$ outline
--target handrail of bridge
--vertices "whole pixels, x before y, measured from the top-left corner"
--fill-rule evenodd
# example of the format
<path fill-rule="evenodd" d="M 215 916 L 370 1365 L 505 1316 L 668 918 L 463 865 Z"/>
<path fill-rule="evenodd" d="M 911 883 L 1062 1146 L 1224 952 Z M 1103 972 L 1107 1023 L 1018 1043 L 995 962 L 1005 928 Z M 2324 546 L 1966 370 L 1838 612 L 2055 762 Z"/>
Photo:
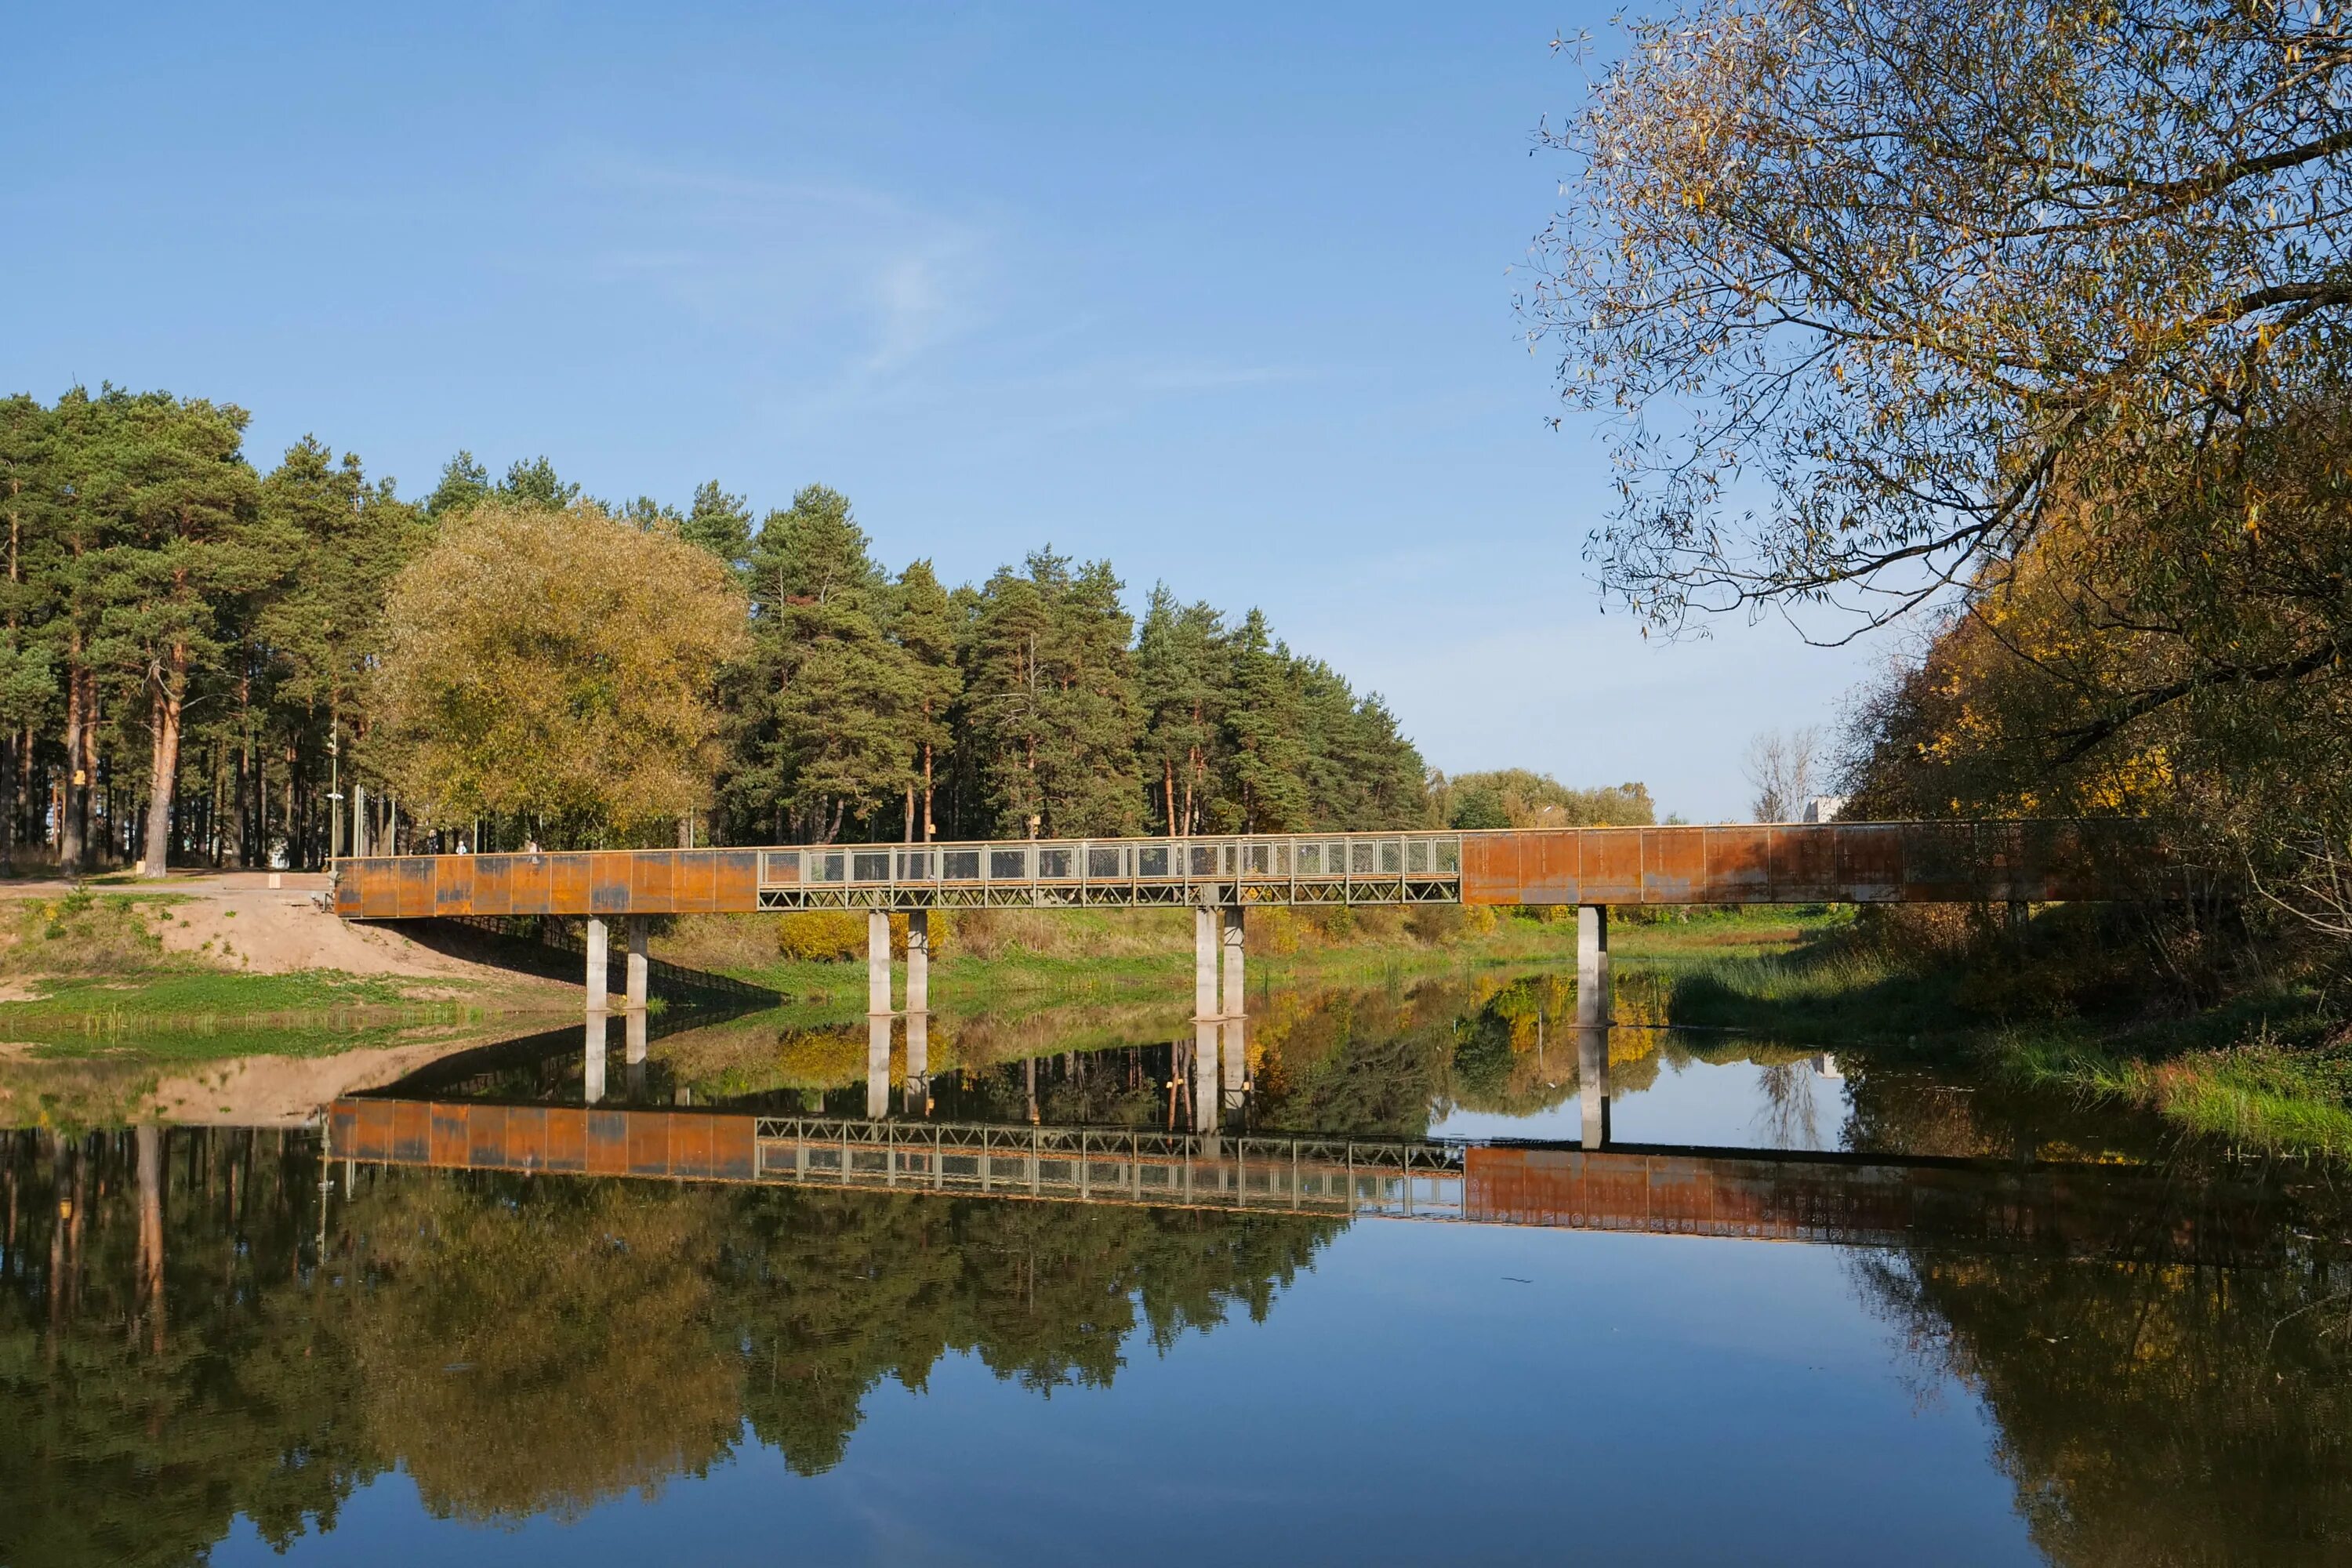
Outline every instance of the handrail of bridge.
<path fill-rule="evenodd" d="M 941 907 L 983 907 L 1001 902 L 1133 905 L 1199 902 L 1199 889 L 1237 902 L 1456 902 L 1462 873 L 1463 835 L 1450 832 L 1423 832 L 952 842 L 913 845 L 836 845 L 761 849 L 759 880 L 762 908 L 820 907 L 831 896 L 888 893 L 894 902 Z"/>

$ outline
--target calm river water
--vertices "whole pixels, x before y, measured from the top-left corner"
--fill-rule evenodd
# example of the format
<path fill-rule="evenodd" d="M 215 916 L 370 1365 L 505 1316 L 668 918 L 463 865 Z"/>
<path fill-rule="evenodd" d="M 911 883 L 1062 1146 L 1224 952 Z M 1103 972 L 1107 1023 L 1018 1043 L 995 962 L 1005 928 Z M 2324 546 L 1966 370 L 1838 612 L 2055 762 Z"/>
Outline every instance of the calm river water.
<path fill-rule="evenodd" d="M 7 1217 L 0 1292 L 0 1560 L 7 1564 L 243 1563 L 2281 1563 L 2352 1560 L 2352 1251 L 2336 1175 L 2181 1145 L 2139 1120 L 1875 1058 L 1640 1029 L 1580 1041 L 1559 981 L 1539 977 L 1268 998 L 1242 1028 L 1119 1005 L 871 1029 L 763 1014 L 589 1039 L 576 1028 L 448 1058 L 302 1126 L 0 1133 Z"/>

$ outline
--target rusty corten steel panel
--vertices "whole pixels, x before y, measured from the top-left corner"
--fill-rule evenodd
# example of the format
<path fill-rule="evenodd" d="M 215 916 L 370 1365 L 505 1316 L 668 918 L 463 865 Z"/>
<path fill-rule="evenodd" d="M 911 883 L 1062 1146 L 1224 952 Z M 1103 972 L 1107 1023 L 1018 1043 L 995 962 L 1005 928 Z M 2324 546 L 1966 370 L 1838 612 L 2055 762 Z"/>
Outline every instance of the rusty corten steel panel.
<path fill-rule="evenodd" d="M 1596 828 L 1580 830 L 1582 838 L 1580 901 L 1588 903 L 1633 903 L 1641 901 L 1643 890 L 1643 844 L 1646 830 L 1636 828 Z"/>
<path fill-rule="evenodd" d="M 507 1107 L 477 1103 L 468 1113 L 467 1163 L 477 1168 L 496 1169 L 508 1165 L 507 1131 Z"/>
<path fill-rule="evenodd" d="M 544 1165 L 549 1172 L 574 1173 L 586 1171 L 586 1130 L 589 1112 L 578 1108 L 554 1107 L 546 1110 Z"/>
<path fill-rule="evenodd" d="M 625 1121 L 626 1172 L 635 1175 L 661 1175 L 669 1173 L 669 1115 L 662 1112 L 639 1111 L 620 1113 Z"/>
<path fill-rule="evenodd" d="M 425 1163 L 430 1160 L 431 1112 L 425 1102 L 404 1101 L 393 1106 L 390 1158 L 415 1163 Z"/>
<path fill-rule="evenodd" d="M 1581 883 L 1581 836 L 1574 833 L 1530 832 L 1516 836 L 1520 904 L 1573 904 L 1579 900 Z"/>
<path fill-rule="evenodd" d="M 457 915 L 473 913 L 473 894 L 476 872 L 476 858 L 468 854 L 433 857 L 435 868 L 433 886 L 434 912 L 437 915 Z"/>
<path fill-rule="evenodd" d="M 1588 1223 L 1602 1228 L 1641 1229 L 1649 1227 L 1649 1182 L 1646 1158 L 1637 1156 L 1612 1157 L 1595 1152 L 1587 1154 L 1582 1163 L 1582 1182 Z"/>
<path fill-rule="evenodd" d="M 1831 831 L 1836 852 L 1836 882 L 1840 890 L 1834 896 L 1855 901 L 1895 901 L 1902 898 L 1905 881 L 1904 867 L 1905 828 L 1895 825 L 1832 825 Z"/>
<path fill-rule="evenodd" d="M 1643 902 L 1681 903 L 1700 901 L 1706 894 L 1706 831 L 1699 827 L 1663 827 L 1643 832 Z"/>
<path fill-rule="evenodd" d="M 586 1170 L 592 1174 L 616 1175 L 628 1173 L 628 1118 L 620 1111 L 590 1111 L 586 1118 Z"/>
<path fill-rule="evenodd" d="M 350 867 L 340 867 L 334 883 L 335 913 L 348 919 L 361 918 L 361 900 L 359 881 L 352 875 Z"/>
<path fill-rule="evenodd" d="M 436 858 L 408 857 L 393 861 L 396 889 L 396 913 L 399 918 L 424 918 L 436 913 L 435 879 L 434 868 Z"/>
<path fill-rule="evenodd" d="M 391 919 L 398 916 L 396 886 L 383 866 L 372 860 L 355 860 L 344 863 L 343 875 L 356 878 L 360 894 L 360 915 L 365 919 Z"/>
<path fill-rule="evenodd" d="M 1462 901 L 1466 905 L 1512 905 L 1522 901 L 1519 835 L 1507 832 L 1465 835 L 1462 846 Z"/>
<path fill-rule="evenodd" d="M 348 1127 L 337 1129 L 339 1150 L 350 1157 L 381 1159 L 390 1157 L 395 1147 L 393 1107 L 388 1101 L 360 1106 Z"/>
<path fill-rule="evenodd" d="M 572 915 L 591 913 L 592 865 L 590 855 L 580 852 L 551 854 L 545 857 L 549 889 L 546 913 Z"/>
<path fill-rule="evenodd" d="M 1713 1218 L 1713 1181 L 1704 1161 L 1675 1157 L 1657 1157 L 1647 1161 L 1647 1217 L 1652 1228 L 1670 1233 L 1702 1231 Z"/>
<path fill-rule="evenodd" d="M 1771 890 L 1770 830 L 1760 826 L 1712 826 L 1703 829 L 1706 861 L 1705 889 L 1707 902 L 1728 902 L 1767 898 Z"/>
<path fill-rule="evenodd" d="M 510 912 L 516 914 L 545 914 L 551 912 L 551 857 L 526 854 L 514 857 L 510 863 Z"/>
<path fill-rule="evenodd" d="M 726 849 L 715 851 L 713 909 L 724 912 L 755 911 L 758 907 L 758 854 L 752 850 Z"/>
<path fill-rule="evenodd" d="M 461 912 L 481 915 L 505 915 L 512 913 L 513 857 L 507 855 L 473 856 L 472 888 L 468 908 Z"/>
<path fill-rule="evenodd" d="M 1979 838 L 1974 824 L 1961 823 L 1922 823 L 1910 826 L 1903 831 L 1904 857 L 1903 895 L 1906 899 L 1936 901 L 1969 901 L 1989 897 L 1991 881 L 1988 868 L 1980 858 Z"/>
<path fill-rule="evenodd" d="M 748 1180 L 754 1176 L 756 1166 L 756 1118 L 747 1117 L 709 1118 L 711 1135 L 710 1174 L 719 1178 Z"/>
<path fill-rule="evenodd" d="M 712 1174 L 712 1137 L 709 1118 L 704 1116 L 674 1114 L 669 1117 L 668 1172 L 675 1176 L 707 1177 Z"/>
<path fill-rule="evenodd" d="M 633 854 L 624 851 L 594 852 L 589 856 L 589 906 L 586 911 L 600 914 L 624 914 L 632 911 Z"/>
<path fill-rule="evenodd" d="M 1767 828 L 1770 843 L 1772 892 L 1777 900 L 1803 902 L 1832 899 L 1838 897 L 1837 867 L 1833 829 L 1776 826 Z"/>
<path fill-rule="evenodd" d="M 510 1168 L 531 1171 L 544 1168 L 546 1160 L 548 1113 L 546 1107 L 510 1107 L 507 1114 L 506 1135 L 506 1163 Z"/>
<path fill-rule="evenodd" d="M 467 1163 L 468 1135 L 465 1107 L 436 1103 L 430 1107 L 429 1159 L 434 1165 L 461 1167 Z"/>
<path fill-rule="evenodd" d="M 678 851 L 647 851 L 630 856 L 630 908 L 638 911 L 664 913 L 677 910 L 676 866 L 679 856 Z"/>
<path fill-rule="evenodd" d="M 716 910 L 715 879 L 717 862 L 716 852 L 709 850 L 688 850 L 677 854 L 675 879 L 678 909 L 682 911 L 705 912 Z"/>

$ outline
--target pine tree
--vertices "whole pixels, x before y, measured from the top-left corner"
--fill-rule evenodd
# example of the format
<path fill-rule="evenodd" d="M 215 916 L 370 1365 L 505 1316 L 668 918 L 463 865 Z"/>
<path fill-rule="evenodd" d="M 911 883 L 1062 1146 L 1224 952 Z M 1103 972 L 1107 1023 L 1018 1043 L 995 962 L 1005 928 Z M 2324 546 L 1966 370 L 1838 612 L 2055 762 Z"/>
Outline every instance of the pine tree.
<path fill-rule="evenodd" d="M 1307 706 L 1286 648 L 1273 645 L 1264 614 L 1253 608 L 1232 639 L 1232 679 L 1223 726 L 1230 795 L 1221 803 L 1233 816 L 1216 826 L 1245 832 L 1302 831 L 1313 824 L 1311 798 L 1305 775 L 1309 759 L 1307 740 Z"/>
<path fill-rule="evenodd" d="M 733 568 L 741 572 L 751 552 L 752 518 L 744 497 L 727 493 L 715 479 L 704 482 L 696 490 L 690 509 L 679 531 L 681 537 L 715 555 Z"/>
<path fill-rule="evenodd" d="M 1164 584 L 1154 586 L 1138 638 L 1134 664 L 1138 698 L 1143 717 L 1142 771 L 1147 791 L 1156 784 L 1162 828 L 1172 835 L 1198 832 L 1216 763 L 1215 747 L 1223 711 L 1225 635 L 1219 614 L 1204 602 L 1181 606 Z"/>
<path fill-rule="evenodd" d="M 899 578 L 893 626 L 894 638 L 906 654 L 915 693 L 914 723 L 910 737 L 917 757 L 918 776 L 908 785 L 906 837 L 928 841 L 937 836 L 934 810 L 938 753 L 950 740 L 950 717 L 963 689 L 962 671 L 958 661 L 958 619 L 951 600 L 941 586 L 929 559 L 911 563 Z"/>
<path fill-rule="evenodd" d="M 739 766 L 730 783 L 730 803 L 751 821 L 789 818 L 806 840 L 831 843 L 851 819 L 868 817 L 883 802 L 900 797 L 915 776 L 908 738 L 916 727 L 921 694 L 908 654 L 885 636 L 882 622 L 887 586 L 845 498 L 821 486 L 798 491 L 791 510 L 770 513 L 752 546 L 749 567 L 754 607 L 754 649 L 731 685 L 742 702 L 737 742 Z"/>
<path fill-rule="evenodd" d="M 466 510 L 488 498 L 491 492 L 488 472 L 468 451 L 460 450 L 445 467 L 437 483 L 423 503 L 422 510 L 427 518 L 437 521 Z"/>

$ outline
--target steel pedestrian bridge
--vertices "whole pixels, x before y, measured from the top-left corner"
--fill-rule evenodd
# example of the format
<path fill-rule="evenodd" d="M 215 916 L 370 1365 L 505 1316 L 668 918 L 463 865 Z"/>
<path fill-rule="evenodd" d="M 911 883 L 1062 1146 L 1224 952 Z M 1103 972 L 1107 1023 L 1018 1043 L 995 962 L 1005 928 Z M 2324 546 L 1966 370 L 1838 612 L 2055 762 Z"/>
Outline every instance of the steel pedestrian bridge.
<path fill-rule="evenodd" d="M 2034 902 L 2163 896 L 2162 861 L 2143 824 L 2123 819 L 2054 819 L 1286 835 L 380 857 L 341 859 L 334 868 L 333 909 L 346 918 L 381 921 L 462 916 L 616 916 L 806 910 L 915 911 L 933 909 L 1213 907 L 1426 904 L 1580 906 L 1851 902 Z"/>

